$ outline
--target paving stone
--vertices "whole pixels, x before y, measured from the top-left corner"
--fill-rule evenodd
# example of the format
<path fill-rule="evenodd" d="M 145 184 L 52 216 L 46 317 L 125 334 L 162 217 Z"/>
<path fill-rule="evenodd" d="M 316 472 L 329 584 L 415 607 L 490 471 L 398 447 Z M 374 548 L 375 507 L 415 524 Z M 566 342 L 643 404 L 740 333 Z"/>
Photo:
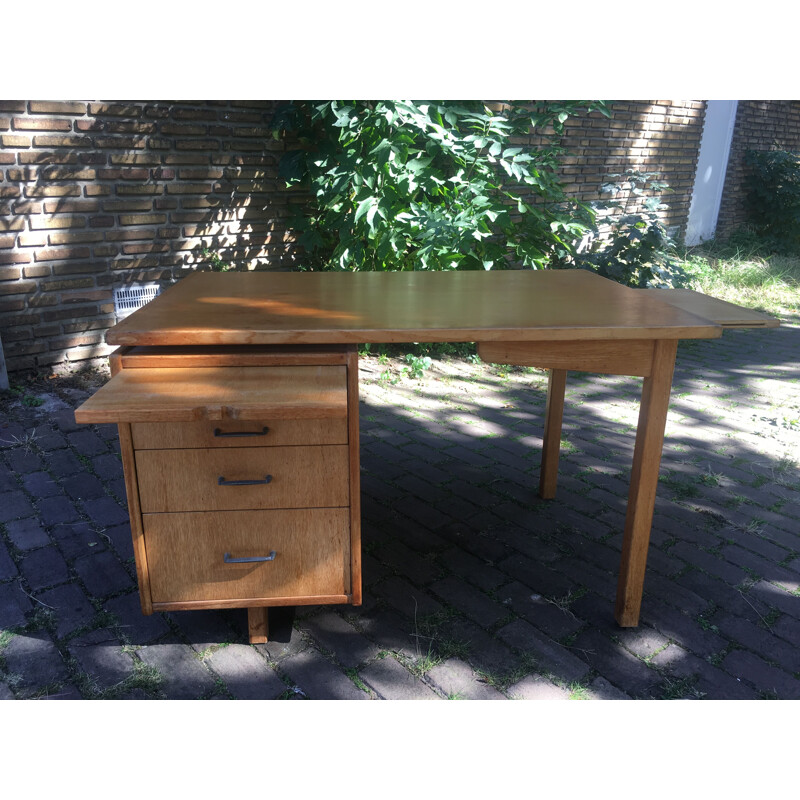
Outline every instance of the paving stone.
<path fill-rule="evenodd" d="M 236 610 L 221 611 L 217 610 L 193 610 L 169 613 L 167 616 L 182 633 L 195 651 L 202 652 L 213 646 L 230 643 L 236 640 L 237 636 L 241 635 L 241 631 L 237 634 L 231 626 L 236 624 L 234 616 L 243 618 L 238 620 L 240 624 L 244 622 L 244 614 L 235 614 Z"/>
<path fill-rule="evenodd" d="M 158 644 L 151 644 L 136 651 L 142 662 L 156 669 L 161 677 L 160 689 L 167 699 L 201 699 L 215 693 L 216 684 L 213 676 L 201 662 L 196 653 L 187 645 L 173 642 Z"/>
<path fill-rule="evenodd" d="M 128 521 L 128 516 L 127 509 L 122 508 L 114 499 L 108 496 L 105 496 L 100 498 L 84 500 L 83 505 L 85 512 L 95 524 L 104 527 L 117 525 Z"/>
<path fill-rule="evenodd" d="M 106 452 L 107 448 L 105 441 L 92 431 L 84 429 L 69 433 L 67 439 L 76 452 L 83 456 L 91 457 Z"/>
<path fill-rule="evenodd" d="M 65 685 L 55 692 L 43 694 L 39 699 L 44 700 L 82 700 L 83 698 L 79 690 L 74 685 Z"/>
<path fill-rule="evenodd" d="M 35 510 L 25 495 L 20 489 L 0 494 L 0 524 L 13 520 L 21 518 L 34 516 Z"/>
<path fill-rule="evenodd" d="M 675 644 L 671 645 L 656 655 L 651 663 L 677 681 L 682 679 L 689 681 L 691 687 L 690 692 L 704 699 L 718 700 L 757 699 L 759 695 L 752 687 Z"/>
<path fill-rule="evenodd" d="M 104 453 L 91 459 L 92 467 L 94 472 L 105 480 L 121 478 L 123 474 L 123 468 L 120 458 L 111 453 Z"/>
<path fill-rule="evenodd" d="M 371 697 L 356 685 L 345 673 L 313 648 L 309 648 L 301 653 L 290 656 L 280 662 L 279 668 L 303 693 L 308 699 L 323 700 L 367 700 Z"/>
<path fill-rule="evenodd" d="M 508 582 L 508 576 L 494 566 L 456 547 L 452 547 L 440 554 L 439 559 L 450 571 L 466 579 L 478 588 L 488 592 Z"/>
<path fill-rule="evenodd" d="M 763 659 L 754 654 L 744 650 L 734 650 L 727 655 L 721 664 L 722 668 L 737 678 L 745 679 L 754 685 L 757 690 L 769 693 L 782 700 L 795 700 L 800 699 L 800 682 L 786 672 L 769 664 Z"/>
<path fill-rule="evenodd" d="M 541 676 L 527 676 L 507 689 L 508 694 L 512 699 L 521 700 L 569 700 L 571 692 L 554 684 Z"/>
<path fill-rule="evenodd" d="M 381 698 L 389 700 L 436 700 L 441 699 L 434 691 L 421 680 L 415 676 L 390 655 L 373 663 L 361 670 L 359 674 L 362 680 L 372 688 Z"/>
<path fill-rule="evenodd" d="M 541 632 L 552 639 L 559 640 L 570 636 L 582 628 L 584 624 L 583 620 L 573 612 L 568 601 L 562 608 L 555 602 L 517 581 L 513 581 L 498 589 L 497 593 L 507 614 L 512 612 L 526 620 Z M 560 600 L 570 597 L 568 593 Z"/>
<path fill-rule="evenodd" d="M 26 624 L 26 614 L 32 609 L 32 602 L 21 588 L 18 581 L 0 584 L 0 630 L 8 630 Z"/>
<path fill-rule="evenodd" d="M 74 411 L 70 409 L 66 409 L 55 413 L 51 415 L 51 420 L 62 432 L 67 433 L 75 431 L 82 430 L 85 426 L 79 425 L 75 422 Z"/>
<path fill-rule="evenodd" d="M 377 656 L 379 649 L 367 639 L 337 613 L 333 611 L 325 611 L 303 621 L 301 628 L 307 632 L 318 644 L 322 649 L 330 652 L 338 663 L 347 668 L 353 668 Z"/>
<path fill-rule="evenodd" d="M 252 646 L 240 644 L 231 644 L 214 651 L 206 660 L 207 665 L 222 678 L 231 694 L 237 699 L 245 700 L 276 699 L 287 690 L 287 686 L 265 660 Z"/>
<path fill-rule="evenodd" d="M 71 450 L 60 450 L 48 455 L 47 466 L 49 472 L 58 478 L 64 478 L 85 472 L 84 466 Z"/>
<path fill-rule="evenodd" d="M 603 677 L 597 677 L 589 686 L 587 691 L 591 699 L 626 700 L 632 699 L 631 697 L 618 689 L 611 684 Z"/>
<path fill-rule="evenodd" d="M 394 576 L 386 579 L 378 584 L 373 588 L 374 592 L 384 598 L 396 609 L 402 614 L 414 620 L 420 621 L 425 617 L 443 611 L 443 606 L 426 592 L 415 587 L 403 578 Z"/>
<path fill-rule="evenodd" d="M 451 658 L 430 669 L 426 674 L 426 679 L 443 693 L 446 697 L 458 699 L 481 700 L 505 700 L 505 696 L 478 675 L 474 671 L 468 664 L 456 658 Z"/>
<path fill-rule="evenodd" d="M 22 476 L 23 486 L 28 493 L 37 498 L 48 497 L 61 494 L 61 490 L 57 482 L 46 472 L 34 472 Z"/>
<path fill-rule="evenodd" d="M 89 675 L 97 690 L 104 691 L 126 680 L 134 674 L 135 669 L 133 656 L 129 653 L 123 652 L 122 645 L 118 638 L 107 629 L 99 629 L 87 633 L 71 641 L 68 647 L 69 651 L 79 664 L 81 670 Z"/>
<path fill-rule="evenodd" d="M 569 683 L 581 680 L 590 670 L 589 665 L 564 647 L 545 636 L 524 620 L 516 620 L 498 631 L 497 636 L 507 644 L 534 657 L 541 669 L 546 670 L 565 682 Z"/>
<path fill-rule="evenodd" d="M 18 573 L 18 569 L 11 556 L 5 543 L 0 539 L 0 581 L 2 581 L 17 577 Z"/>
<path fill-rule="evenodd" d="M 68 447 L 67 439 L 59 432 L 52 430 L 46 430 L 38 433 L 36 443 L 39 448 L 46 453 Z"/>
<path fill-rule="evenodd" d="M 252 645 L 262 656 L 266 660 L 271 663 L 280 665 L 285 659 L 303 652 L 310 647 L 307 641 L 296 629 L 290 629 L 288 634 L 277 640 L 274 635 L 274 627 L 273 618 L 276 610 L 270 609 L 270 639 L 267 643 Z M 243 641 L 247 638 L 243 636 Z"/>
<path fill-rule="evenodd" d="M 771 627 L 773 633 L 784 641 L 787 641 L 795 646 L 800 642 L 800 620 L 784 615 L 783 614 Z"/>
<path fill-rule="evenodd" d="M 76 559 L 73 565 L 75 571 L 81 579 L 89 592 L 94 596 L 100 598 L 128 589 L 135 583 L 116 557 L 107 551 L 87 556 Z"/>
<path fill-rule="evenodd" d="M 18 448 L 6 451 L 6 456 L 7 462 L 12 471 L 20 475 L 44 470 L 44 464 L 40 456 L 31 450 L 23 448 Z"/>
<path fill-rule="evenodd" d="M 765 581 L 760 581 L 752 586 L 747 598 L 757 598 L 770 607 L 777 609 L 796 618 L 800 618 L 800 600 L 797 595 L 791 594 L 783 589 Z"/>
<path fill-rule="evenodd" d="M 499 683 L 519 668 L 522 658 L 516 654 L 500 639 L 493 636 L 468 619 L 456 619 L 448 622 L 445 631 L 447 650 L 451 652 L 454 647 L 465 652 L 464 659 L 477 671 L 493 676 Z"/>
<path fill-rule="evenodd" d="M 23 575 L 34 591 L 66 582 L 70 579 L 67 565 L 58 549 L 52 545 L 28 552 L 20 561 L 20 568 Z"/>
<path fill-rule="evenodd" d="M 491 600 L 488 596 L 453 575 L 431 585 L 431 591 L 440 597 L 447 603 L 475 621 L 484 628 L 490 628 L 508 616 L 508 608 L 499 602 Z"/>
<path fill-rule="evenodd" d="M 61 481 L 61 486 L 70 498 L 74 500 L 84 499 L 83 500 L 105 497 L 105 489 L 102 482 L 95 476 L 85 471 L 78 474 L 68 477 Z"/>
<path fill-rule="evenodd" d="M 39 593 L 37 599 L 52 609 L 56 617 L 56 637 L 62 638 L 81 626 L 90 624 L 95 615 L 95 610 L 84 594 L 77 585 L 70 583 Z"/>
<path fill-rule="evenodd" d="M 664 637 L 680 643 L 698 656 L 711 656 L 724 650 L 728 644 L 726 640 L 709 630 L 704 630 L 695 619 L 653 599 L 643 605 L 640 617 L 640 622 L 654 629 Z"/>
<path fill-rule="evenodd" d="M 638 657 L 644 659 L 650 658 L 656 653 L 663 649 L 670 643 L 669 639 L 658 632 L 641 623 L 637 628 L 625 628 L 618 630 L 613 637 L 624 647 Z"/>
<path fill-rule="evenodd" d="M 6 662 L 7 675 L 15 677 L 14 685 L 16 691 L 28 696 L 45 687 L 64 682 L 68 676 L 67 668 L 61 655 L 55 645 L 46 633 L 39 632 L 28 634 L 21 634 L 13 636 L 3 651 L 3 656 Z"/>
<path fill-rule="evenodd" d="M 105 609 L 116 616 L 119 621 L 119 627 L 124 637 L 131 645 L 145 645 L 158 639 L 170 632 L 169 626 L 160 614 L 156 613 L 147 616 L 142 613 L 138 592 L 111 599 L 104 604 Z"/>
<path fill-rule="evenodd" d="M 777 663 L 789 673 L 800 673 L 800 649 L 797 645 L 797 640 L 790 644 L 775 636 L 775 632 L 760 625 L 756 625 L 742 618 L 720 611 L 710 620 L 721 634 L 750 650 L 767 655 L 770 661 Z"/>
<path fill-rule="evenodd" d="M 56 526 L 52 529 L 51 537 L 65 558 L 69 561 L 91 554 L 93 555 L 106 549 L 105 543 L 101 534 L 94 530 L 88 523 L 82 521 Z"/>
<path fill-rule="evenodd" d="M 353 608 L 348 611 L 348 615 L 355 625 L 367 639 L 376 644 L 379 648 L 401 653 L 409 657 L 415 657 L 419 652 L 420 647 L 419 640 L 414 635 L 413 621 L 401 616 L 393 609 L 377 607 L 362 606 Z"/>
<path fill-rule="evenodd" d="M 134 557 L 133 545 L 130 524 L 126 522 L 122 524 L 106 528 L 103 535 L 109 539 L 114 549 L 124 562 L 130 562 Z"/>
<path fill-rule="evenodd" d="M 19 485 L 16 476 L 9 467 L 6 466 L 2 459 L 0 459 L 0 498 L 8 492 L 14 491 L 19 489 Z"/>
<path fill-rule="evenodd" d="M 23 520 L 16 520 L 5 523 L 7 533 L 12 544 L 18 549 L 24 551 L 52 544 L 52 541 L 49 536 L 36 518 L 28 518 Z"/>
<path fill-rule="evenodd" d="M 45 525 L 51 526 L 79 521 L 81 516 L 74 504 L 67 498 L 62 496 L 40 499 L 38 501 L 39 517 Z"/>

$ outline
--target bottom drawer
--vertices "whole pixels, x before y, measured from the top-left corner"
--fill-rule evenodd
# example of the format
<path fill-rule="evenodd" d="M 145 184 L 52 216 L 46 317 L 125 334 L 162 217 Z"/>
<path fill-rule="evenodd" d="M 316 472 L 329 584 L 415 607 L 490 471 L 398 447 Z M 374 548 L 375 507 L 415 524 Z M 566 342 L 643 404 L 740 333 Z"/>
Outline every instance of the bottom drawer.
<path fill-rule="evenodd" d="M 343 595 L 350 594 L 350 555 L 349 512 L 347 508 L 173 513 L 142 514 L 148 573 L 153 603 L 222 602 L 257 599 Z M 237 559 L 269 556 L 274 551 L 274 560 L 244 563 L 226 563 L 225 558 Z"/>

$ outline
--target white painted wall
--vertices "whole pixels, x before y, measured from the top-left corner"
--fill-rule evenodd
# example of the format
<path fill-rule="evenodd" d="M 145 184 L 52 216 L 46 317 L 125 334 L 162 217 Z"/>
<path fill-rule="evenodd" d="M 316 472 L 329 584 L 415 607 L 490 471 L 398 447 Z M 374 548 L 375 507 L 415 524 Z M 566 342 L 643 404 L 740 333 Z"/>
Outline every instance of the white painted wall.
<path fill-rule="evenodd" d="M 694 245 L 706 240 L 713 238 L 716 229 L 737 109 L 738 101 L 722 100 L 708 100 L 695 180 L 687 224 L 685 244 Z"/>

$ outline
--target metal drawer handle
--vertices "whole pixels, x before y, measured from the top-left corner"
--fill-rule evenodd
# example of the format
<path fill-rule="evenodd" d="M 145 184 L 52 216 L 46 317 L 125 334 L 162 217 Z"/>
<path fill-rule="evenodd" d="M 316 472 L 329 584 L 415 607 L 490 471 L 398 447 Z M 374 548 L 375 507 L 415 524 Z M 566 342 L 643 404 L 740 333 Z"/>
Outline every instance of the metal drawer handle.
<path fill-rule="evenodd" d="M 223 432 L 220 428 L 215 428 L 213 434 L 216 437 L 240 437 L 259 436 L 263 436 L 267 434 L 269 430 L 268 426 L 264 426 L 262 431 Z"/>
<path fill-rule="evenodd" d="M 225 480 L 223 476 L 218 477 L 218 485 L 223 486 L 261 485 L 271 483 L 272 475 L 266 475 L 264 479 L 248 480 Z"/>
<path fill-rule="evenodd" d="M 264 562 L 276 560 L 276 551 L 271 551 L 270 556 L 258 557 L 232 558 L 229 553 L 224 553 L 223 559 L 225 563 L 241 563 Z"/>

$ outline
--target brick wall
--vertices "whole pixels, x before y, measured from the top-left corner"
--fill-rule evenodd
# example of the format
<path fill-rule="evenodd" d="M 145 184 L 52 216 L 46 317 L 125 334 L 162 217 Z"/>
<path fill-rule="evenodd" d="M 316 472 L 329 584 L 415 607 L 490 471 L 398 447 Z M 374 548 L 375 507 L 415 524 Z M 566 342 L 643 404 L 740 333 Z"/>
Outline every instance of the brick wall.
<path fill-rule="evenodd" d="M 680 239 L 685 232 L 695 175 L 706 105 L 703 101 L 656 100 L 652 101 L 615 101 L 610 106 L 612 117 L 608 119 L 597 113 L 567 122 L 564 145 L 574 154 L 566 159 L 563 173 L 568 192 L 586 201 L 601 199 L 599 188 L 612 173 L 622 173 L 627 169 L 658 173 L 671 189 L 661 196 L 668 208 L 661 214 L 664 224 Z"/>
<path fill-rule="evenodd" d="M 191 270 L 210 263 L 206 250 L 217 253 L 222 260 L 251 268 L 291 269 L 301 256 L 285 223 L 292 205 L 303 198 L 286 190 L 275 172 L 284 144 L 269 135 L 273 102 L 78 102 L 0 101 L 0 334 L 10 372 L 31 368 L 59 369 L 71 363 L 105 356 L 104 331 L 114 323 L 112 289 L 136 281 L 157 281 L 166 286 Z M 675 191 L 666 197 L 665 223 L 680 230 L 685 229 L 705 106 L 703 101 L 629 101 L 613 103 L 611 120 L 598 114 L 569 123 L 564 143 L 573 154 L 566 160 L 563 174 L 569 194 L 585 200 L 598 199 L 599 187 L 609 173 L 635 167 L 660 172 Z"/>
<path fill-rule="evenodd" d="M 746 224 L 747 218 L 744 201 L 744 181 L 746 172 L 744 157 L 748 149 L 763 150 L 776 149 L 800 151 L 800 101 L 739 101 L 717 228 L 717 237 L 724 238 Z"/>
<path fill-rule="evenodd" d="M 201 103 L 0 101 L 0 331 L 9 371 L 62 364 L 105 355 L 104 332 L 114 322 L 112 289 L 134 281 L 158 281 L 165 285 L 209 260 L 203 250 L 217 251 L 222 259 L 253 267 L 290 268 L 296 256 L 285 223 L 292 200 L 275 173 L 283 145 L 270 136 L 271 102 L 207 102 Z"/>

